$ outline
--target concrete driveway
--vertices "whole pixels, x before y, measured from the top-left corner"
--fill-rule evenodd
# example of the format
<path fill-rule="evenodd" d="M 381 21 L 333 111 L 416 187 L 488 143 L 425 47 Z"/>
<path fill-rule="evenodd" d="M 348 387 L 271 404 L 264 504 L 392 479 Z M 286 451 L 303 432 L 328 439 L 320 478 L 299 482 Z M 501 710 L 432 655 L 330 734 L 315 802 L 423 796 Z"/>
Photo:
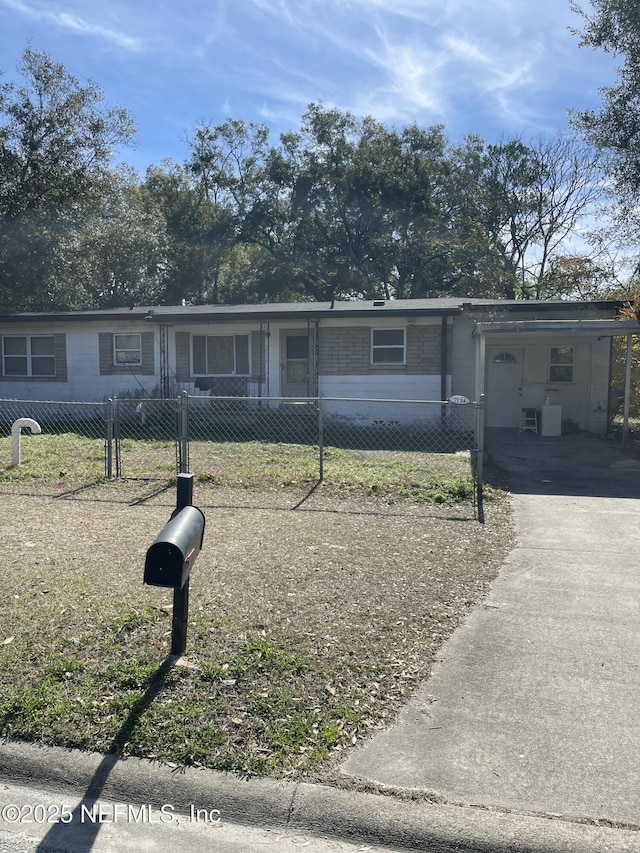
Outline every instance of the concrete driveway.
<path fill-rule="evenodd" d="M 344 773 L 386 786 L 431 792 L 448 802 L 640 827 L 640 793 L 638 764 L 640 737 L 640 462 L 627 457 L 605 439 L 581 435 L 552 438 L 506 431 L 489 433 L 488 449 L 491 459 L 506 471 L 515 511 L 516 544 L 485 600 L 445 644 L 432 676 L 402 711 L 395 725 L 359 749 L 343 766 Z M 496 473 L 489 464 L 488 479 Z"/>

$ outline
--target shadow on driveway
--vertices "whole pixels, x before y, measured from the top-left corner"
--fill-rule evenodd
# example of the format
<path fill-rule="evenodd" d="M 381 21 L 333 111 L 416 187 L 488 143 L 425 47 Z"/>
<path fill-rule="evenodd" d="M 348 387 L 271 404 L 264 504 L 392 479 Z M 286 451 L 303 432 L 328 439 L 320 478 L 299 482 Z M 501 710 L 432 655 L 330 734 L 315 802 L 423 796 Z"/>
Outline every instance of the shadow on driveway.
<path fill-rule="evenodd" d="M 609 439 L 586 433 L 579 433 L 557 437 L 544 437 L 528 431 L 523 433 L 509 429 L 488 429 L 486 439 L 487 464 L 485 470 L 485 483 L 509 489 L 513 493 L 629 498 L 640 498 L 640 461 L 625 453 Z"/>

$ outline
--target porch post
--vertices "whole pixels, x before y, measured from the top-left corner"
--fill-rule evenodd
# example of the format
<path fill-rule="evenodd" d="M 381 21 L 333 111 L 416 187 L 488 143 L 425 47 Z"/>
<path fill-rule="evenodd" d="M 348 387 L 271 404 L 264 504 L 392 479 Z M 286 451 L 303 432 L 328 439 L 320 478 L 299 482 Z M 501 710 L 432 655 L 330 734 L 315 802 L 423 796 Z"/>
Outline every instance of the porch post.
<path fill-rule="evenodd" d="M 632 335 L 628 333 L 627 338 L 625 368 L 625 380 L 624 399 L 623 420 L 622 443 L 622 448 L 626 447 L 628 441 L 629 425 L 630 399 L 631 377 L 632 349 Z"/>

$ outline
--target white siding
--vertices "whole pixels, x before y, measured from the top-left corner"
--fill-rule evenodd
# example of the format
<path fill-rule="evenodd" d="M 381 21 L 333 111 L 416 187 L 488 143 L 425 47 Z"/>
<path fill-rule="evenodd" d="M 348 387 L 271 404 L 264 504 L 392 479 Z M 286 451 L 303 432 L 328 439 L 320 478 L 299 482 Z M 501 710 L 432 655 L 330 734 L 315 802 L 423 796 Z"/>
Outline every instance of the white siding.
<path fill-rule="evenodd" d="M 67 324 L 59 323 L 35 323 L 31 326 L 19 324 L 0 327 L 0 335 L 11 334 L 28 335 L 64 333 L 66 338 L 67 381 L 7 381 L 0 378 L 0 397 L 9 399 L 48 400 L 74 402 L 101 402 L 113 396 L 127 396 L 142 397 L 150 395 L 159 384 L 159 330 L 148 323 L 130 324 L 118 326 L 102 323 L 85 323 L 76 322 Z M 154 329 L 154 375 L 139 375 L 133 367 L 130 372 L 103 376 L 99 373 L 99 332 L 144 333 Z"/>
<path fill-rule="evenodd" d="M 400 423 L 434 419 L 440 417 L 442 406 L 406 403 L 370 403 L 365 400 L 436 401 L 440 399 L 440 376 L 381 376 L 320 376 L 319 393 L 320 397 L 341 398 L 335 401 L 329 400 L 324 404 L 324 411 L 329 415 L 347 416 L 356 423 L 367 425 L 379 420 L 389 423 Z M 350 402 L 347 398 L 360 398 L 364 402 Z"/>

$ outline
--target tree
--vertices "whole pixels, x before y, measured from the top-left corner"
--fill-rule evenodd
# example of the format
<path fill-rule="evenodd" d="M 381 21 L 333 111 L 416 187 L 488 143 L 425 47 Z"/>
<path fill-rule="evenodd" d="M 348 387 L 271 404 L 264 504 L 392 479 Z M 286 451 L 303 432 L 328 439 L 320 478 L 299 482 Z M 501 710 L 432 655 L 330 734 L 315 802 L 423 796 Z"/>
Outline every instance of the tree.
<path fill-rule="evenodd" d="M 622 60 L 616 84 L 600 88 L 602 104 L 598 111 L 588 110 L 576 112 L 572 121 L 584 132 L 588 140 L 611 155 L 613 172 L 619 184 L 628 189 L 636 196 L 640 188 L 640 6 L 636 0 L 590 0 L 591 9 L 587 12 L 576 2 L 571 3 L 572 10 L 584 18 L 584 29 L 581 35 L 580 45 L 599 48 Z"/>
<path fill-rule="evenodd" d="M 123 169 L 109 175 L 99 196 L 100 205 L 77 230 L 75 243 L 65 253 L 66 266 L 63 277 L 76 283 L 83 296 L 83 307 L 88 309 L 160 304 L 163 300 L 167 275 L 168 244 L 165 221 L 156 208 L 148 203 L 135 174 L 128 170 Z"/>
<path fill-rule="evenodd" d="M 442 203 L 446 140 L 439 126 L 426 131 L 412 126 L 399 133 L 388 129 L 371 118 L 358 119 L 351 114 L 311 104 L 304 116 L 299 131 L 281 135 L 279 143 L 252 160 L 251 181 L 244 181 L 240 224 L 240 239 L 261 247 L 276 262 L 279 272 L 269 280 L 280 289 L 282 280 L 290 281 L 289 290 L 300 297 L 324 301 L 336 298 L 370 298 L 376 295 L 407 297 L 425 295 L 421 288 L 433 287 L 445 277 L 440 268 L 444 253 L 440 237 L 447 229 Z"/>
<path fill-rule="evenodd" d="M 24 52 L 20 68 L 24 81 L 22 85 L 7 83 L 0 84 L 0 302 L 4 310 L 40 310 L 76 307 L 82 300 L 73 282 L 61 278 L 59 272 L 65 267 L 64 256 L 68 246 L 75 242 L 78 228 L 95 207 L 116 148 L 132 140 L 135 129 L 126 109 L 106 107 L 100 90 L 94 83 L 82 84 L 46 53 L 27 48 Z"/>
<path fill-rule="evenodd" d="M 470 136 L 454 151 L 454 171 L 457 175 L 459 204 L 455 222 L 457 234 L 463 241 L 464 274 L 461 282 L 470 295 L 505 296 L 509 298 L 544 298 L 569 295 L 567 286 L 572 276 L 563 279 L 560 291 L 560 258 L 591 263 L 596 252 L 587 245 L 582 230 L 602 199 L 602 180 L 597 152 L 588 145 L 576 143 L 565 134 L 528 143 L 515 139 L 488 146 L 480 137 Z"/>

